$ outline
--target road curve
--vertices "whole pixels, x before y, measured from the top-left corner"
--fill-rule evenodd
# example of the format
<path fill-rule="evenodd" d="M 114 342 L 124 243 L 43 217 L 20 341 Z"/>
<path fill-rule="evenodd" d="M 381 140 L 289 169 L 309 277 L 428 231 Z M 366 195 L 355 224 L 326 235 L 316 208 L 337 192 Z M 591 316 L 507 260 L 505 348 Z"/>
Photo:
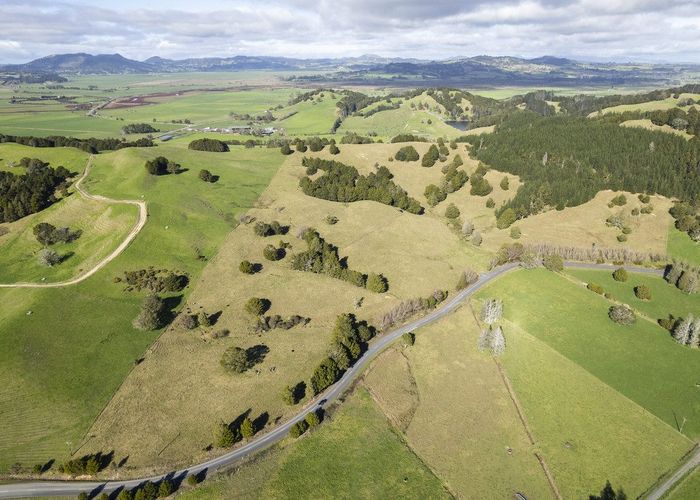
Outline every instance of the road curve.
<path fill-rule="evenodd" d="M 146 202 L 141 200 L 117 200 L 98 195 L 91 194 L 83 189 L 82 183 L 88 175 L 90 171 L 94 157 L 90 155 L 83 173 L 74 184 L 76 190 L 83 198 L 110 204 L 123 204 L 134 205 L 138 207 L 139 213 L 137 221 L 125 238 L 111 253 L 101 260 L 92 268 L 74 277 L 64 281 L 45 283 L 22 282 L 7 284 L 0 283 L 0 288 L 58 288 L 77 284 L 91 277 L 121 254 L 136 237 L 146 224 L 148 215 Z"/>
<path fill-rule="evenodd" d="M 338 381 L 316 397 L 293 417 L 272 430 L 225 454 L 188 468 L 165 474 L 130 480 L 106 481 L 34 481 L 0 484 L 0 499 L 46 496 L 75 496 L 83 492 L 95 494 L 110 493 L 123 488 L 132 489 L 146 481 L 156 482 L 166 478 L 170 479 L 175 478 L 181 479 L 190 474 L 208 473 L 232 464 L 280 441 L 287 436 L 292 426 L 304 418 L 312 409 L 326 407 L 339 398 L 373 358 L 390 344 L 406 333 L 440 320 L 458 308 L 465 300 L 487 284 L 508 272 L 519 267 L 518 263 L 509 263 L 482 274 L 476 282 L 448 299 L 441 307 L 418 319 L 382 335 L 374 340 L 362 356 L 344 374 Z M 565 262 L 566 267 L 599 270 L 611 270 L 620 267 L 612 265 Z M 626 267 L 629 271 L 654 275 L 663 275 L 660 270 L 637 267 Z"/>

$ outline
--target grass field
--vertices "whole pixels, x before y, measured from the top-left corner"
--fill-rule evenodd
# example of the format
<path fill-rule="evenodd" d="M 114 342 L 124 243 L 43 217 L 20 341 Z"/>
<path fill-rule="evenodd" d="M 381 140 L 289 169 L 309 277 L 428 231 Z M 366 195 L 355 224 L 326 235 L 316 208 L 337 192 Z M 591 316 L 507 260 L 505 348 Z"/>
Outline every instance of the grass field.
<path fill-rule="evenodd" d="M 296 497 L 301 498 L 401 498 L 430 499 L 451 497 L 439 480 L 404 443 L 388 424 L 365 390 L 359 389 L 348 398 L 328 422 L 293 445 L 288 443 L 267 453 L 260 461 L 239 468 L 233 472 L 216 476 L 205 484 L 183 494 L 181 498 L 254 498 L 277 499 Z"/>
<path fill-rule="evenodd" d="M 696 294 L 689 295 L 682 292 L 675 287 L 667 283 L 661 278 L 636 274 L 631 274 L 627 282 L 619 282 L 614 280 L 610 272 L 569 269 L 565 272 L 586 283 L 592 282 L 602 285 L 606 292 L 610 293 L 615 300 L 628 304 L 648 317 L 653 320 L 667 317 L 669 313 L 677 317 L 685 317 L 689 312 L 700 313 L 700 296 Z M 652 294 L 652 299 L 648 301 L 638 299 L 634 294 L 634 286 L 643 285 L 648 286 Z"/>
<path fill-rule="evenodd" d="M 668 230 L 668 240 L 667 251 L 670 256 L 677 259 L 691 263 L 695 265 L 700 265 L 700 243 L 696 243 L 689 237 L 687 233 L 677 230 L 671 223 Z"/>
<path fill-rule="evenodd" d="M 678 135 L 687 139 L 691 139 L 693 135 L 687 133 L 687 132 L 675 129 L 668 125 L 656 125 L 648 119 L 639 119 L 637 120 L 628 120 L 621 123 L 620 125 L 626 127 L 637 127 L 642 128 L 653 131 L 661 131 Z"/>
<path fill-rule="evenodd" d="M 684 348 L 675 343 L 663 329 L 652 322 L 640 320 L 632 327 L 618 326 L 607 318 L 610 302 L 602 297 L 570 282 L 561 276 L 543 269 L 513 273 L 499 280 L 480 293 L 479 297 L 494 296 L 504 300 L 504 316 L 516 326 L 527 332 L 585 370 L 662 420 L 672 428 L 678 428 L 683 418 L 688 418 L 682 432 L 693 440 L 700 435 L 700 400 L 697 396 L 696 378 L 700 365 L 700 351 Z M 638 279 L 633 273 L 630 283 Z"/>
<path fill-rule="evenodd" d="M 404 430 L 408 444 L 444 481 L 457 498 L 511 498 L 515 492 L 521 492 L 528 498 L 551 498 L 552 494 L 543 471 L 534 455 L 535 448 L 531 446 L 493 360 L 476 349 L 477 327 L 468 306 L 463 308 L 443 321 L 417 331 L 416 344 L 410 347 L 399 346 L 386 352 L 375 361 L 365 376 L 365 382 L 389 419 Z"/>
<path fill-rule="evenodd" d="M 128 249 L 97 275 L 76 286 L 45 290 L 11 289 L 1 290 L 0 331 L 0 403 L 3 409 L 3 426 L 7 430 L 0 438 L 0 469 L 5 470 L 16 461 L 27 466 L 53 458 L 60 461 L 71 451 L 76 451 L 87 429 L 139 358 L 159 334 L 134 331 L 130 321 L 136 316 L 143 294 L 127 293 L 111 280 L 126 270 L 140 269 L 150 265 L 188 272 L 195 281 L 206 263 L 197 256 L 211 257 L 234 224 L 235 216 L 251 206 L 280 163 L 279 155 L 268 150 L 236 148 L 230 153 L 221 155 L 194 152 L 171 146 L 144 150 L 124 150 L 98 155 L 85 187 L 91 192 L 117 198 L 145 199 L 149 206 L 149 220 L 144 229 Z M 163 154 L 181 163 L 188 171 L 177 176 L 150 178 L 143 167 L 144 159 Z M 205 184 L 197 178 L 199 167 L 206 167 L 222 178 L 215 184 Z"/>
<path fill-rule="evenodd" d="M 696 468 L 681 481 L 668 495 L 663 497 L 664 498 L 670 500 L 694 500 L 700 497 L 700 469 Z"/>
<path fill-rule="evenodd" d="M 129 467 L 147 467 L 154 463 L 173 466 L 210 455 L 202 450 L 211 439 L 211 425 L 220 420 L 230 421 L 249 409 L 255 416 L 267 411 L 270 424 L 296 411 L 283 403 L 280 394 L 284 387 L 307 379 L 328 348 L 332 326 L 338 314 L 352 312 L 371 322 L 402 299 L 426 296 L 438 288 L 452 288 L 463 268 L 486 268 L 488 255 L 463 241 L 445 225 L 443 218 L 429 214 L 418 216 L 370 201 L 342 204 L 308 197 L 298 189 L 298 179 L 304 172 L 298 153 L 288 157 L 250 214 L 263 221 L 277 220 L 292 227 L 286 236 L 267 238 L 256 237 L 251 226 L 239 225 L 230 235 L 195 286 L 186 306 L 193 311 L 223 312 L 214 328 L 226 328 L 231 332 L 228 338 L 213 341 L 201 332 L 187 332 L 176 328 L 166 331 L 144 363 L 137 366 L 90 432 L 94 450 L 114 445 L 121 453 L 130 455 Z M 288 259 L 273 263 L 262 258 L 262 249 L 269 243 L 277 244 L 282 240 L 291 244 L 290 254 L 307 248 L 294 235 L 301 226 L 315 226 L 326 239 L 339 247 L 341 256 L 347 256 L 350 268 L 384 273 L 391 285 L 387 294 L 375 294 L 326 276 L 290 270 Z M 254 296 L 269 298 L 273 304 L 269 314 L 291 315 L 296 314 L 312 318 L 310 324 L 287 332 L 278 330 L 259 336 L 249 333 L 251 321 L 243 310 L 244 302 Z M 227 375 L 218 364 L 222 353 L 230 345 L 248 347 L 264 343 L 270 350 L 262 364 L 240 376 Z M 346 145 L 334 159 L 352 164 L 365 173 L 396 149 L 395 145 Z M 244 259 L 263 264 L 263 271 L 253 276 L 241 275 L 237 264 Z M 420 176 L 427 170 L 419 166 L 393 166 L 395 170 L 411 168 Z M 338 217 L 339 223 L 330 226 L 324 222 L 328 214 Z M 363 296 L 362 308 L 356 310 L 353 303 Z M 411 252 L 405 252 L 403 242 L 411 242 Z M 204 383 L 207 391 L 192 391 Z M 170 394 L 165 402 L 160 396 Z M 276 149 L 271 152 L 283 158 Z"/>
<path fill-rule="evenodd" d="M 621 105 L 605 108 L 602 111 L 603 114 L 612 113 L 623 113 L 627 111 L 637 111 L 641 112 L 672 109 L 678 106 L 678 102 L 683 99 L 691 98 L 697 101 L 700 97 L 700 94 L 683 93 L 678 96 L 678 98 L 671 97 L 661 100 L 649 101 L 641 103 Z M 594 112 L 589 115 L 589 117 L 597 116 L 598 112 Z"/>

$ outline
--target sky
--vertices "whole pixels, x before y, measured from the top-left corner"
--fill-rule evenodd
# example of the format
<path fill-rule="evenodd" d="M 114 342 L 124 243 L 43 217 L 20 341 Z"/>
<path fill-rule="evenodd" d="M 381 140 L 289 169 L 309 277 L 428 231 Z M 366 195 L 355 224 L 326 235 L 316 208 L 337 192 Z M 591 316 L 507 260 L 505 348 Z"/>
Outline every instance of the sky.
<path fill-rule="evenodd" d="M 367 54 L 395 57 L 442 59 L 480 55 L 508 55 L 526 57 L 549 55 L 592 61 L 683 62 L 700 63 L 700 0 L 454 0 L 149 0 L 106 0 L 89 2 L 82 0 L 0 0 L 0 63 L 20 63 L 51 54 L 75 52 L 100 53 L 119 53 L 126 57 L 142 60 L 155 55 L 170 58 L 246 55 L 265 55 L 307 58 L 356 56 Z"/>

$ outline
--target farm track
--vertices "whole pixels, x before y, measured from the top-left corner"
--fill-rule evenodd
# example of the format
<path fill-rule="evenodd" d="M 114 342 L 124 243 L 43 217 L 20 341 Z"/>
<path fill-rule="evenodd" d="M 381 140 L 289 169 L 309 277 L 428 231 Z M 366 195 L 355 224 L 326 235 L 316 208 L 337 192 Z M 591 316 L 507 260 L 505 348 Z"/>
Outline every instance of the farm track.
<path fill-rule="evenodd" d="M 43 283 L 23 282 L 4 284 L 0 283 L 0 288 L 59 288 L 78 284 L 92 276 L 111 262 L 121 254 L 127 248 L 140 232 L 146 224 L 148 215 L 146 202 L 139 200 L 117 200 L 98 195 L 91 194 L 84 190 L 82 184 L 89 174 L 94 158 L 91 154 L 88 160 L 83 173 L 78 179 L 75 184 L 76 191 L 85 199 L 110 204 L 124 204 L 137 206 L 139 210 L 138 218 L 136 223 L 127 235 L 125 239 L 108 255 L 90 269 L 70 279 L 57 282 Z"/>
<path fill-rule="evenodd" d="M 52 496 L 75 496 L 83 492 L 95 496 L 100 494 L 135 488 L 147 481 L 157 482 L 164 479 L 182 481 L 187 475 L 198 474 L 205 475 L 235 463 L 269 447 L 285 438 L 293 425 L 304 419 L 309 412 L 315 409 L 326 408 L 344 395 L 371 360 L 405 333 L 415 330 L 444 318 L 460 307 L 471 296 L 489 283 L 518 267 L 517 263 L 509 263 L 493 269 L 481 275 L 477 281 L 445 302 L 443 306 L 422 317 L 383 335 L 370 344 L 366 352 L 343 375 L 339 380 L 304 406 L 295 416 L 266 433 L 260 435 L 243 446 L 222 455 L 184 469 L 153 476 L 128 480 L 97 481 L 59 480 L 14 482 L 0 485 L 0 499 Z M 700 461 L 700 449 L 693 457 L 687 462 L 662 485 L 665 491 L 674 485 L 692 465 Z M 602 264 L 566 262 L 565 267 L 599 270 L 615 270 L 617 266 Z M 627 271 L 656 276 L 662 276 L 662 270 L 634 267 L 627 267 Z"/>

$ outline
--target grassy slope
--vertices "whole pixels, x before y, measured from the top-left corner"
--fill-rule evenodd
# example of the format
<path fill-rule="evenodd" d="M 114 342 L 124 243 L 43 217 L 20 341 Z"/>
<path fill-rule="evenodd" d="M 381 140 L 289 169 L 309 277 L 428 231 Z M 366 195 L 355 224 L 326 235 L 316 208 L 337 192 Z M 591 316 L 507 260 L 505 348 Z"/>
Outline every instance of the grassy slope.
<path fill-rule="evenodd" d="M 483 498 L 489 495 L 494 498 L 507 498 L 520 491 L 529 498 L 546 498 L 552 496 L 543 471 L 535 456 L 494 362 L 476 350 L 477 327 L 470 310 L 464 307 L 447 319 L 419 330 L 415 346 L 389 351 L 376 361 L 366 376 L 366 381 L 382 408 L 392 421 L 402 421 L 407 426 L 406 437 L 408 444 L 444 481 L 459 498 Z M 407 366 L 403 373 L 396 372 L 402 361 Z M 412 400 L 411 406 L 403 403 Z M 512 454 L 506 452 L 510 446 Z"/>
<path fill-rule="evenodd" d="M 450 497 L 439 481 L 392 430 L 365 390 L 359 389 L 347 400 L 330 421 L 324 423 L 322 427 L 293 444 L 273 450 L 262 458 L 263 464 L 256 462 L 238 469 L 229 475 L 217 477 L 201 486 L 184 494 L 182 498 L 412 498 L 418 499 Z"/>
<path fill-rule="evenodd" d="M 586 283 L 591 282 L 598 283 L 617 300 L 630 305 L 653 320 L 667 317 L 669 313 L 677 317 L 684 316 L 689 312 L 700 313 L 700 296 L 696 294 L 691 295 L 683 293 L 660 278 L 636 274 L 632 274 L 627 282 L 618 282 L 613 279 L 611 273 L 602 271 L 575 270 L 571 269 L 566 272 Z M 653 298 L 649 301 L 644 301 L 637 298 L 634 294 L 633 288 L 638 285 L 647 285 L 651 290 Z"/>
<path fill-rule="evenodd" d="M 96 276 L 77 286 L 48 290 L 1 290 L 0 297 L 3 307 L 0 313 L 0 404 L 7 409 L 3 414 L 3 427 L 9 430 L 0 437 L 0 469 L 18 461 L 27 465 L 52 458 L 63 459 L 68 449 L 75 450 L 84 432 L 131 368 L 134 359 L 138 358 L 158 334 L 134 331 L 130 322 L 137 314 L 142 294 L 126 294 L 111 279 L 123 271 L 154 265 L 187 271 L 195 280 L 205 263 L 197 259 L 195 247 L 210 257 L 233 225 L 234 216 L 253 203 L 279 164 L 279 156 L 266 150 L 245 150 L 241 148 L 224 155 L 191 152 L 174 148 L 159 147 L 147 150 L 123 150 L 98 156 L 86 188 L 93 192 L 115 197 L 146 199 L 149 203 L 149 223 L 128 250 Z M 190 168 L 185 174 L 157 179 L 148 177 L 143 168 L 144 158 L 164 154 Z M 200 165 L 221 176 L 217 185 L 205 184 L 196 177 Z"/>
<path fill-rule="evenodd" d="M 700 265 L 700 243 L 693 242 L 687 234 L 678 230 L 671 224 L 668 231 L 668 253 L 671 257 L 697 265 Z"/>
<path fill-rule="evenodd" d="M 607 478 L 617 487 L 623 487 L 630 498 L 634 498 L 649 487 L 661 475 L 674 466 L 676 462 L 692 445 L 691 441 L 592 375 L 579 365 L 563 356 L 529 333 L 514 324 L 505 323 L 504 327 L 508 346 L 502 361 L 532 430 L 536 443 L 554 476 L 557 485 L 564 498 L 583 498 L 601 489 Z M 512 310 L 515 306 L 512 301 L 505 304 Z"/>
<path fill-rule="evenodd" d="M 480 293 L 480 297 L 491 296 L 500 297 L 504 300 L 505 317 L 595 376 L 675 428 L 677 419 L 688 417 L 683 433 L 694 439 L 700 435 L 700 401 L 697 396 L 696 376 L 700 367 L 700 351 L 683 348 L 677 344 L 658 326 L 650 322 L 640 320 L 632 327 L 616 325 L 607 318 L 607 311 L 611 303 L 600 296 L 569 282 L 559 275 L 542 270 L 515 272 L 499 280 Z"/>

